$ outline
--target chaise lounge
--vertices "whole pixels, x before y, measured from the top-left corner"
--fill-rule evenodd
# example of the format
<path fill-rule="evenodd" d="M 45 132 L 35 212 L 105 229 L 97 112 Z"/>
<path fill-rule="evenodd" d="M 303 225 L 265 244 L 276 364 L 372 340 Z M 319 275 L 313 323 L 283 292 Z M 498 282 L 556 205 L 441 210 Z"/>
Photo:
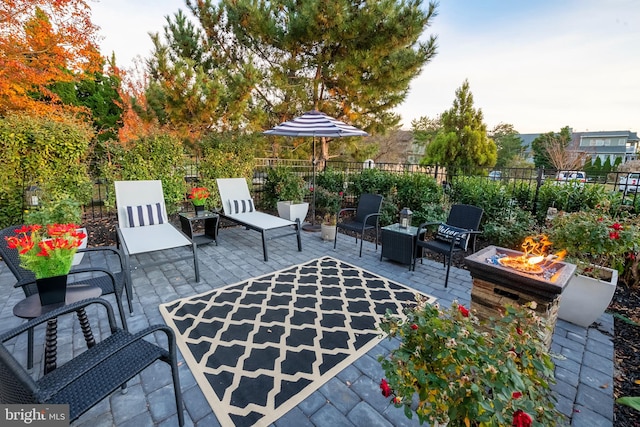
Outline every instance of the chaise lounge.
<path fill-rule="evenodd" d="M 268 253 L 266 241 L 272 239 L 284 237 L 291 235 L 296 235 L 297 241 L 298 251 L 302 251 L 300 231 L 300 223 L 297 219 L 295 222 L 262 212 L 257 212 L 248 188 L 247 182 L 245 178 L 223 178 L 216 180 L 222 203 L 223 211 L 219 214 L 223 218 L 252 230 L 260 232 L 262 237 L 262 241 L 264 261 L 268 261 Z M 293 228 L 292 232 L 283 234 L 271 235 L 267 238 L 267 233 L 276 230 L 283 230 L 289 228 Z"/>

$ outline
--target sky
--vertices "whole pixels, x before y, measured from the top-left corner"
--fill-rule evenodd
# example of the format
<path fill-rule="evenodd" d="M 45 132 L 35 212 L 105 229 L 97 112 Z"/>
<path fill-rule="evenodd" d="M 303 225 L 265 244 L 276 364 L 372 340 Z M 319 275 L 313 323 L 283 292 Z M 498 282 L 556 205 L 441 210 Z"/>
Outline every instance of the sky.
<path fill-rule="evenodd" d="M 403 128 L 410 129 L 412 120 L 425 116 L 433 118 L 452 107 L 456 90 L 468 79 L 476 110 L 482 110 L 488 130 L 501 123 L 512 124 L 518 133 L 541 133 L 561 130 L 565 125 L 578 132 L 591 131 L 640 131 L 640 1 L 636 0 L 440 0 L 438 14 L 424 33 L 425 40 L 431 34 L 437 35 L 438 53 L 412 82 L 406 100 L 394 110 L 402 117 Z M 131 68 L 135 57 L 148 58 L 153 49 L 148 32 L 162 32 L 166 16 L 187 9 L 183 0 L 89 0 L 94 23 L 100 27 L 102 55 L 114 53 L 120 68 Z"/>

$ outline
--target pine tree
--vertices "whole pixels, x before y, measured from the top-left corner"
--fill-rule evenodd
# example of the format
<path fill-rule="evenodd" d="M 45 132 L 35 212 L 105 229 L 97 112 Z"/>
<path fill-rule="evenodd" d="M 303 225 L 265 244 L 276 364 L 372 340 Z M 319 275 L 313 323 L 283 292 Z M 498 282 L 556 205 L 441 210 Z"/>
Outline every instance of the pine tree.
<path fill-rule="evenodd" d="M 473 103 L 473 96 L 470 90 L 468 81 L 466 79 L 460 88 L 456 89 L 456 96 L 451 109 L 442 113 L 441 118 L 442 127 L 433 141 L 427 147 L 422 164 L 438 164 L 446 166 L 449 177 L 463 171 L 467 173 L 479 173 L 496 165 L 497 149 L 495 142 L 487 136 L 486 124 L 483 123 L 483 115 L 481 109 L 475 110 Z"/>
<path fill-rule="evenodd" d="M 200 30 L 191 27 L 177 14 L 165 29 L 166 45 L 157 44 L 150 75 L 156 112 L 167 111 L 163 106 L 182 108 L 179 98 L 170 96 L 173 92 L 185 95 L 176 89 L 177 81 L 171 81 L 170 73 L 186 73 L 186 66 L 202 71 L 202 75 L 218 85 L 208 90 L 201 90 L 196 100 L 211 97 L 219 97 L 210 106 L 212 128 L 230 125 L 253 131 L 264 130 L 313 108 L 375 134 L 396 126 L 401 118 L 391 110 L 405 99 L 412 80 L 436 53 L 436 39 L 433 35 L 424 42 L 418 40 L 436 15 L 436 3 L 430 3 L 424 9 L 422 0 L 402 1 L 307 0 L 301 1 L 222 0 L 218 3 L 187 0 L 187 4 L 200 24 Z M 327 141 L 323 141 L 320 158 L 328 158 Z M 201 84 L 194 70 L 190 80 L 192 85 Z"/>

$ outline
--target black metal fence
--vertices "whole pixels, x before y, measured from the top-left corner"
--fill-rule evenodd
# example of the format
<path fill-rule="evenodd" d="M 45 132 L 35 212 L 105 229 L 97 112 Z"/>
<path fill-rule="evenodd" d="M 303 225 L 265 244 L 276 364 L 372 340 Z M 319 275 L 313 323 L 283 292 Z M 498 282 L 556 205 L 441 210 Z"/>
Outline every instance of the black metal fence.
<path fill-rule="evenodd" d="M 314 186 L 314 176 L 329 168 L 335 173 L 343 173 L 343 182 L 349 182 L 349 175 L 361 173 L 364 169 L 373 169 L 396 174 L 415 173 L 424 174 L 434 178 L 440 185 L 447 186 L 449 181 L 474 176 L 493 181 L 499 181 L 506 186 L 527 187 L 529 192 L 534 195 L 533 202 L 535 207 L 540 187 L 546 182 L 568 183 L 574 185 L 602 185 L 607 189 L 629 199 L 630 204 L 636 205 L 640 183 L 638 172 L 613 172 L 571 179 L 571 175 L 566 178 L 554 170 L 547 170 L 540 168 L 510 168 L 497 171 L 486 171 L 481 174 L 462 173 L 456 174 L 447 173 L 446 169 L 438 165 L 426 166 L 411 164 L 329 161 L 316 164 L 315 171 L 311 161 L 282 159 L 260 158 L 256 160 L 256 165 L 252 179 L 254 198 L 258 204 L 261 200 L 268 169 L 278 166 L 286 166 L 305 179 L 309 187 Z M 93 201 L 84 207 L 85 216 L 94 219 L 115 215 L 114 210 L 107 207 L 105 202 L 111 188 L 102 180 L 97 180 L 94 184 Z M 197 183 L 199 174 L 197 162 L 190 164 L 185 173 L 185 181 L 189 183 Z M 345 197 L 354 196 L 347 193 L 349 188 L 345 188 Z"/>

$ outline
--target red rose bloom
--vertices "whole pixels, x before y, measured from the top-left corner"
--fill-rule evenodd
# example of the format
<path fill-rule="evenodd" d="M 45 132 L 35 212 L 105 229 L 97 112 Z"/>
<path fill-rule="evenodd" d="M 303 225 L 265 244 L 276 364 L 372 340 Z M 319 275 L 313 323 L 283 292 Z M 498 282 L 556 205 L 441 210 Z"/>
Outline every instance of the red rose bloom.
<path fill-rule="evenodd" d="M 619 223 L 615 223 L 608 227 L 611 228 L 615 229 L 614 230 L 618 231 L 623 229 L 623 226 Z"/>
<path fill-rule="evenodd" d="M 458 309 L 463 316 L 464 317 L 468 317 L 469 315 L 469 310 L 463 306 L 462 305 L 458 305 Z"/>
<path fill-rule="evenodd" d="M 518 391 L 517 392 L 513 392 L 512 394 L 512 398 L 515 399 L 520 399 L 518 398 L 522 397 L 522 393 Z"/>
<path fill-rule="evenodd" d="M 418 329 L 418 325 L 414 323 L 414 324 L 411 325 L 411 329 L 416 330 Z"/>
<path fill-rule="evenodd" d="M 514 413 L 512 427 L 531 427 L 532 425 L 532 420 L 530 416 L 526 413 L 521 410 L 518 410 Z"/>
<path fill-rule="evenodd" d="M 620 237 L 619 233 L 616 231 L 612 231 L 614 232 L 610 232 L 609 235 L 610 239 L 615 240 L 619 239 Z"/>
<path fill-rule="evenodd" d="M 385 379 L 382 379 L 380 385 L 381 390 L 384 397 L 389 397 L 392 393 L 392 391 L 390 387 Z"/>

